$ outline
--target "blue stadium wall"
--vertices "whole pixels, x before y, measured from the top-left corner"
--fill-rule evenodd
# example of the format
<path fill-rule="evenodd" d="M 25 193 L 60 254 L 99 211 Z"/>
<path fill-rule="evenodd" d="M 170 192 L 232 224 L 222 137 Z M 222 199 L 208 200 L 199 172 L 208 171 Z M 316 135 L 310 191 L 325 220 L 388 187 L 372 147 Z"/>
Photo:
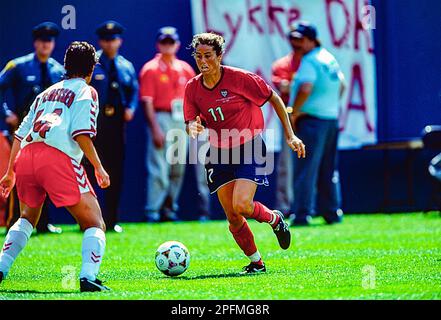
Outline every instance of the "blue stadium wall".
<path fill-rule="evenodd" d="M 377 28 L 375 32 L 377 59 L 378 89 L 378 141 L 400 140 L 420 136 L 422 128 L 428 124 L 441 124 L 441 25 L 439 21 L 441 13 L 441 2 L 437 0 L 372 0 L 377 12 Z M 190 42 L 192 34 L 190 0 L 160 0 L 94 1 L 78 0 L 72 1 L 42 0 L 30 1 L 24 0 L 2 1 L 0 13 L 0 65 L 4 66 L 8 60 L 32 51 L 31 28 L 40 22 L 50 20 L 60 25 L 63 17 L 62 8 L 67 4 L 75 6 L 77 18 L 75 30 L 62 30 L 53 57 L 62 62 L 64 50 L 72 40 L 85 40 L 98 44 L 94 31 L 98 24 L 109 19 L 119 20 L 126 28 L 121 54 L 133 62 L 137 71 L 155 54 L 154 44 L 156 31 L 160 26 L 173 25 L 179 29 L 182 45 L 179 56 L 194 66 L 190 53 L 186 48 Z M 426 168 L 428 162 L 435 152 L 422 150 L 410 155 L 414 157 L 414 163 L 407 162 L 409 154 L 404 151 L 396 151 L 386 155 L 381 151 L 350 150 L 341 152 L 340 165 L 344 210 L 348 212 L 411 211 L 424 209 L 429 201 L 430 183 Z M 143 111 L 139 107 L 135 119 L 127 126 L 127 146 L 124 189 L 121 206 L 121 219 L 125 221 L 142 221 L 146 189 L 145 151 L 146 132 Z M 194 179 L 194 170 L 188 168 L 180 201 L 183 219 L 197 218 L 197 196 Z M 271 192 L 258 191 L 257 197 L 270 205 L 274 203 L 275 174 L 270 179 L 272 183 Z M 389 172 L 391 180 L 390 190 L 391 203 L 384 203 L 384 172 Z M 66 222 L 73 221 L 66 213 L 53 210 L 53 222 Z M 215 218 L 223 216 L 215 195 L 212 199 L 212 211 Z M 385 155 L 394 163 L 392 170 L 384 164 Z M 411 177 L 411 188 L 407 188 L 407 181 Z M 405 172 L 410 172 L 413 176 L 407 176 Z"/>

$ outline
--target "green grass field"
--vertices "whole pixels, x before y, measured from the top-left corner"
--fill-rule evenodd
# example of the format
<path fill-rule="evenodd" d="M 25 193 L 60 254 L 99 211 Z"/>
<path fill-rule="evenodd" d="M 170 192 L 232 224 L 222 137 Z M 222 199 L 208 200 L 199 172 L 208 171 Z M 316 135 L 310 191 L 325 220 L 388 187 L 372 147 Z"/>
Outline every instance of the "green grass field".
<path fill-rule="evenodd" d="M 441 218 L 437 213 L 425 214 L 410 214 L 378 215 L 349 215 L 341 225 L 325 226 L 321 218 L 316 218 L 312 227 L 291 229 L 293 236 L 293 244 L 287 252 L 279 249 L 276 239 L 268 225 L 250 222 L 259 249 L 267 265 L 268 273 L 252 276 L 239 276 L 238 272 L 248 261 L 237 246 L 229 232 L 225 221 L 203 223 L 195 222 L 153 224 L 123 224 L 124 230 L 122 234 L 108 233 L 106 253 L 99 275 L 112 290 L 108 293 L 80 293 L 77 279 L 81 262 L 80 250 L 82 237 L 77 226 L 64 226 L 62 235 L 34 235 L 12 268 L 8 277 L 0 286 L 0 299 L 168 299 L 172 300 L 201 299 L 355 299 L 441 299 Z M 191 254 L 190 268 L 182 275 L 176 278 L 169 278 L 160 273 L 153 264 L 156 247 L 168 240 L 179 240 L 187 246 Z M 4 227 L 0 232 L 3 241 L 5 233 Z"/>

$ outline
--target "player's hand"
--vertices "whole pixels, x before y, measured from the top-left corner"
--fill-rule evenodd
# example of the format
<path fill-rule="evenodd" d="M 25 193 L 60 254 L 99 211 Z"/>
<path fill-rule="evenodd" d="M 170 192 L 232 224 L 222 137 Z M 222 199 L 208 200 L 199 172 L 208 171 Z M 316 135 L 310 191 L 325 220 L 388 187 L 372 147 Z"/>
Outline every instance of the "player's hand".
<path fill-rule="evenodd" d="M 156 148 L 157 149 L 161 149 L 164 147 L 165 143 L 165 136 L 161 129 L 158 128 L 158 129 L 153 130 L 152 134 L 153 136 L 153 142 Z"/>
<path fill-rule="evenodd" d="M 15 173 L 13 172 L 9 173 L 6 173 L 0 181 L 0 194 L 3 198 L 7 199 L 9 195 L 13 188 L 15 184 Z"/>
<path fill-rule="evenodd" d="M 293 151 L 297 153 L 298 158 L 305 158 L 306 156 L 306 152 L 304 143 L 298 137 L 294 136 L 287 139 L 287 142 L 289 146 Z"/>
<path fill-rule="evenodd" d="M 128 122 L 132 121 L 134 117 L 134 113 L 132 109 L 126 108 L 124 114 L 124 119 L 127 123 Z"/>
<path fill-rule="evenodd" d="M 188 127 L 188 132 L 191 138 L 195 139 L 197 136 L 203 132 L 205 128 L 202 124 L 200 117 L 201 116 L 197 116 L 195 121 L 190 122 L 189 126 Z"/>
<path fill-rule="evenodd" d="M 110 179 L 108 174 L 102 166 L 95 168 L 95 176 L 98 184 L 102 189 L 106 188 L 110 186 Z"/>

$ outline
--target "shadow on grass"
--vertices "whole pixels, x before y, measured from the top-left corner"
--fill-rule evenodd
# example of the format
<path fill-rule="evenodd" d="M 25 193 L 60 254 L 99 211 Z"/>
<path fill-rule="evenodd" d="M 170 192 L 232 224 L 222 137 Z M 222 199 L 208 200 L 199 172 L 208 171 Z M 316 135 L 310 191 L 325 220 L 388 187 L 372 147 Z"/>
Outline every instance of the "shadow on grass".
<path fill-rule="evenodd" d="M 45 294 L 43 295 L 52 294 L 68 294 L 79 293 L 79 290 L 75 291 L 47 291 L 27 290 L 19 290 L 7 289 L 3 289 L 5 290 L 0 290 L 0 295 L 3 294 Z"/>
<path fill-rule="evenodd" d="M 192 280 L 211 279 L 227 278 L 246 277 L 253 277 L 258 276 L 265 273 L 251 274 L 242 274 L 235 272 L 237 273 L 219 274 L 206 275 L 192 276 L 188 276 L 172 277 L 172 279 L 179 280 Z"/>

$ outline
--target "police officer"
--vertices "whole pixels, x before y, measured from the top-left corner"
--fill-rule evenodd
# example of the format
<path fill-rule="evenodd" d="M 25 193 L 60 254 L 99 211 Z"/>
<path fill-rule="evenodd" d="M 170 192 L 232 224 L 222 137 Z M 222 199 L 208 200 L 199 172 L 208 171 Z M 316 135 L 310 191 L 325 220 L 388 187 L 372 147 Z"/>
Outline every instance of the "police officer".
<path fill-rule="evenodd" d="M 118 53 L 122 43 L 121 35 L 125 28 L 117 21 L 105 21 L 96 30 L 99 40 L 100 49 L 97 53 L 100 62 L 96 67 L 90 84 L 97 90 L 100 104 L 100 109 L 98 117 L 98 124 L 99 132 L 95 141 L 95 145 L 103 163 L 111 178 L 111 186 L 104 190 L 104 194 L 99 197 L 107 230 L 113 230 L 120 233 L 123 229 L 118 224 L 118 210 L 123 180 L 123 165 L 125 149 L 125 123 L 132 120 L 138 103 L 138 81 L 133 64 Z M 88 177 L 95 177 L 91 173 Z M 87 164 L 88 170 L 92 169 Z"/>
<path fill-rule="evenodd" d="M 14 131 L 29 111 L 29 107 L 37 95 L 53 84 L 60 81 L 64 74 L 64 67 L 50 56 L 55 48 L 55 40 L 59 33 L 59 29 L 57 25 L 51 22 L 43 22 L 33 28 L 32 34 L 35 51 L 27 55 L 9 61 L 0 74 L 0 105 L 3 105 L 5 98 L 5 93 L 10 89 L 12 101 L 8 101 L 10 107 L 5 109 L 5 122 L 9 126 L 10 132 Z M 42 211 L 38 225 L 36 227 L 39 233 L 49 232 L 60 233 L 61 229 L 48 224 L 48 201 L 46 201 Z M 7 227 L 11 226 L 19 216 L 18 202 L 16 197 L 11 196 L 11 204 L 14 209 L 9 212 Z"/>

